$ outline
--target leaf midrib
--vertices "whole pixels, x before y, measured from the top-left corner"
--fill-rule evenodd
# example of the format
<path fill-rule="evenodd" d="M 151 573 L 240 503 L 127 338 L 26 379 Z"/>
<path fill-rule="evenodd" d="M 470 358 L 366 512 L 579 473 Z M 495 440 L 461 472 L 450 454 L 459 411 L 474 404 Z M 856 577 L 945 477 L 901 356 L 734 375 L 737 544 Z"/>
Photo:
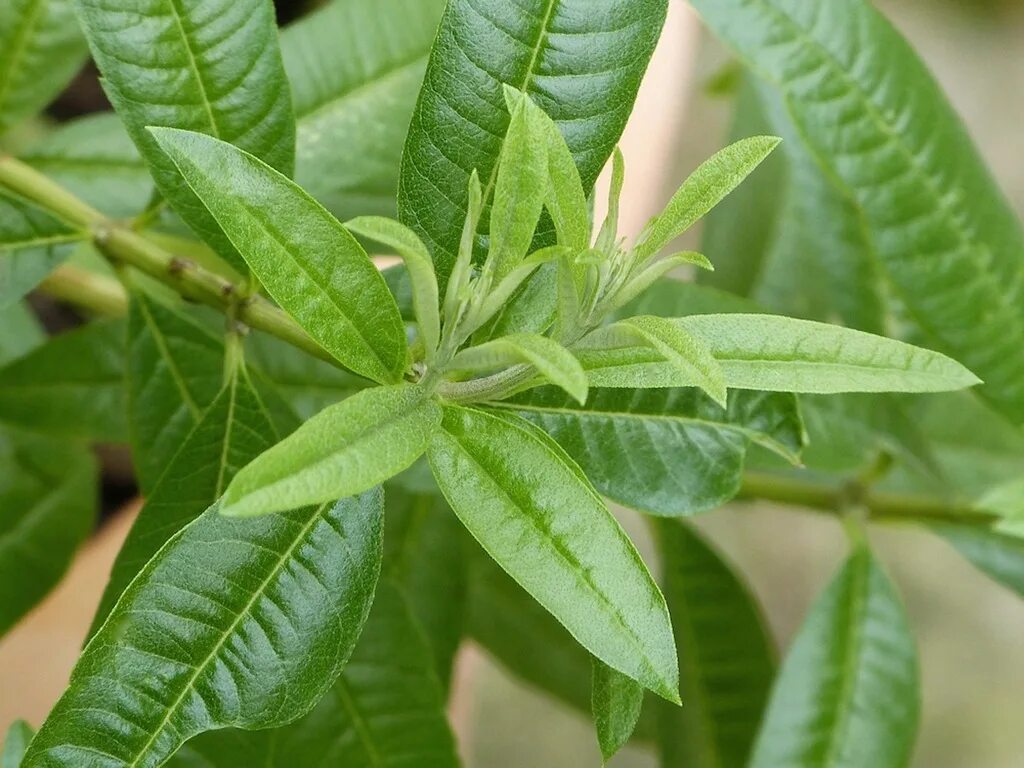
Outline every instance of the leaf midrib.
<path fill-rule="evenodd" d="M 201 418 L 201 410 L 188 388 L 185 378 L 172 355 L 166 343 L 166 339 L 151 313 L 148 304 L 148 298 L 139 295 L 138 305 L 160 355 L 164 360 L 172 379 L 192 417 L 193 424 Z"/>
<path fill-rule="evenodd" d="M 182 0 L 166 0 L 182 42 L 183 47 L 187 55 L 189 66 L 194 75 L 201 99 L 202 104 L 207 116 L 211 133 L 215 138 L 221 138 L 219 126 L 214 114 L 213 108 L 208 95 L 207 87 L 191 44 L 191 40 L 185 28 L 183 18 L 188 13 L 178 6 Z"/>

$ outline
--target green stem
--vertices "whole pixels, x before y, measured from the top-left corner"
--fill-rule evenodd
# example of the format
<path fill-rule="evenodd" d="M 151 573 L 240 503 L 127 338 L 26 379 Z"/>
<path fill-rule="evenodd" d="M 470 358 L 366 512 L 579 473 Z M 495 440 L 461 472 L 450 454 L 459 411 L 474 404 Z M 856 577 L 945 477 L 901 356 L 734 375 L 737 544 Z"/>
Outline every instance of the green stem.
<path fill-rule="evenodd" d="M 469 403 L 500 400 L 513 394 L 536 375 L 536 370 L 531 365 L 517 365 L 487 377 L 461 382 L 444 381 L 437 389 L 437 393 L 446 400 L 457 403 Z"/>
<path fill-rule="evenodd" d="M 125 315 L 128 309 L 128 296 L 118 281 L 65 263 L 57 268 L 38 286 L 42 292 L 56 299 L 82 308 L 93 314 L 102 316 L 117 317 Z"/>

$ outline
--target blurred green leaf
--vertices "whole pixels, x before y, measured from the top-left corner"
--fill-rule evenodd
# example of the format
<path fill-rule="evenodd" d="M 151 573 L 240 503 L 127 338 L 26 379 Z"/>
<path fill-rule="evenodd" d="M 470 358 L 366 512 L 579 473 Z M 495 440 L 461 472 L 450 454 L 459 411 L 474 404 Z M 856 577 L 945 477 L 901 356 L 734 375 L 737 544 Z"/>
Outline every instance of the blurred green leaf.
<path fill-rule="evenodd" d="M 592 689 L 592 711 L 600 749 L 605 762 L 611 759 L 629 740 L 641 715 L 644 697 L 644 689 L 635 681 L 594 658 L 593 662 Z"/>
<path fill-rule="evenodd" d="M 24 754 L 35 732 L 29 724 L 22 720 L 18 720 L 11 724 L 6 734 L 3 744 L 3 750 L 0 754 L 0 768 L 20 768 Z"/>
<path fill-rule="evenodd" d="M 0 310 L 0 366 L 26 354 L 46 341 L 46 337 L 40 324 L 29 307 L 23 302 L 18 302 Z"/>
<path fill-rule="evenodd" d="M 966 559 L 982 572 L 1020 596 L 1024 598 L 1024 538 L 1017 535 L 1010 535 L 976 525 L 966 525 L 936 523 L 929 524 L 929 528 L 942 537 Z"/>

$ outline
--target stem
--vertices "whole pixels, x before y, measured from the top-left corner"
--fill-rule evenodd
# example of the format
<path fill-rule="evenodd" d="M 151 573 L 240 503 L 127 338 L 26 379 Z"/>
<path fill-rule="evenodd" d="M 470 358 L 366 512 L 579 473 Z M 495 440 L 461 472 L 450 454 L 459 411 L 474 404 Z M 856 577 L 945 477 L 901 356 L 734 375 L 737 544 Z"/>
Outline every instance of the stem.
<path fill-rule="evenodd" d="M 93 273 L 74 266 L 65 264 L 57 267 L 39 286 L 40 290 L 55 299 L 81 307 L 96 315 L 115 317 L 126 315 L 128 308 L 128 298 L 126 292 L 116 280 Z"/>
<path fill-rule="evenodd" d="M 105 221 L 104 215 L 87 204 L 44 175 L 8 155 L 0 155 L 0 184 L 28 199 L 40 204 L 69 223 L 85 229 Z"/>
<path fill-rule="evenodd" d="M 520 386 L 532 379 L 536 374 L 534 367 L 529 365 L 517 365 L 487 377 L 463 382 L 442 382 L 436 392 L 447 401 L 458 403 L 468 403 L 499 400 L 509 396 L 519 390 Z"/>

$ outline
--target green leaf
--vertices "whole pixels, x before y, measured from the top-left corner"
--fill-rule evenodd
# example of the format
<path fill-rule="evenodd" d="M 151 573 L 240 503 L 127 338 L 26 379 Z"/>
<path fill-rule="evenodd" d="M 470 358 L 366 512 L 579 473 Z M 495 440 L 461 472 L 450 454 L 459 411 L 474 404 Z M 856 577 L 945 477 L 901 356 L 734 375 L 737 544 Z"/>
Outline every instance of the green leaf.
<path fill-rule="evenodd" d="M 439 292 L 431 256 L 426 247 L 414 232 L 396 221 L 381 217 L 361 217 L 346 222 L 345 227 L 357 235 L 376 241 L 393 249 L 404 262 L 412 287 L 412 298 L 416 317 L 426 352 L 426 363 L 430 363 L 438 346 L 440 335 Z"/>
<path fill-rule="evenodd" d="M 586 401 L 588 388 L 587 374 L 573 354 L 556 341 L 538 334 L 517 334 L 497 339 L 459 352 L 452 361 L 452 367 L 459 370 L 480 371 L 492 370 L 518 364 L 530 364 L 551 383 L 563 389 L 581 404 Z"/>
<path fill-rule="evenodd" d="M 77 549 L 93 530 L 98 497 L 96 462 L 88 451 L 73 443 L 4 429 L 0 433 L 0 507 L 4 512 L 0 520 L 0 636 L 8 630 L 59 582 Z"/>
<path fill-rule="evenodd" d="M 605 762 L 611 759 L 630 739 L 642 712 L 644 690 L 638 683 L 594 658 L 593 662 L 592 705 L 593 716 L 600 748 Z"/>
<path fill-rule="evenodd" d="M 380 273 L 351 234 L 303 190 L 259 160 L 230 145 L 202 134 L 168 129 L 152 129 L 155 136 L 234 243 L 264 287 L 329 353 L 355 372 L 382 382 L 398 382 L 406 366 L 405 330 L 394 301 Z"/>
<path fill-rule="evenodd" d="M 680 323 L 654 316 L 639 316 L 626 319 L 592 332 L 577 345 L 579 359 L 587 371 L 592 386 L 641 388 L 666 386 L 660 383 L 662 372 L 672 370 L 675 383 L 667 386 L 699 386 L 714 400 L 725 407 L 727 397 L 726 383 L 721 366 L 700 338 L 692 334 Z M 621 362 L 635 357 L 646 358 L 656 363 L 653 367 Z"/>
<path fill-rule="evenodd" d="M 79 17 L 104 80 L 104 87 L 130 135 L 151 168 L 158 190 L 195 231 L 240 271 L 246 267 L 223 232 L 146 128 L 153 125 L 198 131 L 236 145 L 290 176 L 294 166 L 295 119 L 278 44 L 273 5 L 269 0 L 216 0 L 212 3 L 191 0 L 76 0 Z"/>
<path fill-rule="evenodd" d="M 432 438 L 427 455 L 440 488 L 462 522 L 483 547 L 520 585 L 557 618 L 584 647 L 598 658 L 669 700 L 677 700 L 678 670 L 665 601 L 631 542 L 578 468 L 551 439 L 527 423 L 461 407 L 445 406 L 442 427 Z"/>
<path fill-rule="evenodd" d="M 0 135 L 4 134 L 10 127 L 40 110 L 56 97 L 78 71 L 87 57 L 87 48 L 78 26 L 71 0 L 9 0 L 0 7 Z"/>
<path fill-rule="evenodd" d="M 405 145 L 399 191 L 399 218 L 422 236 L 434 257 L 440 284 L 444 287 L 458 251 L 466 208 L 468 178 L 475 168 L 484 182 L 484 202 L 490 203 L 495 184 L 495 172 L 510 118 L 503 97 L 504 83 L 527 93 L 543 110 L 554 117 L 572 149 L 585 189 L 590 189 L 621 134 L 667 13 L 667 0 L 532 0 L 518 5 L 501 0 L 455 0 L 446 6 Z"/>
<path fill-rule="evenodd" d="M 17 720 L 9 727 L 3 743 L 3 750 L 0 756 L 0 768 L 20 768 L 24 754 L 35 732 L 29 724 L 22 720 Z"/>
<path fill-rule="evenodd" d="M 377 490 L 336 503 L 252 520 L 227 519 L 215 506 L 172 538 L 134 580 L 76 665 L 69 687 L 35 737 L 26 756 L 24 767 L 92 765 L 99 753 L 112 765 L 159 766 L 190 736 L 224 727 L 267 728 L 285 725 L 306 713 L 333 685 L 351 653 L 370 609 L 382 554 L 383 494 Z"/>
<path fill-rule="evenodd" d="M 0 368 L 0 421 L 50 435 L 93 439 L 102 442 L 123 442 L 127 434 L 123 385 L 125 373 L 124 323 L 119 321 L 99 321 L 55 337 L 42 346 Z"/>
<path fill-rule="evenodd" d="M 347 0 L 334 2 L 288 26 L 281 34 L 281 48 L 298 119 L 295 176 L 298 183 L 342 221 L 357 215 L 373 214 L 394 216 L 402 147 L 445 0 Z"/>
<path fill-rule="evenodd" d="M 746 585 L 716 550 L 692 527 L 679 521 L 657 521 L 655 531 L 664 570 L 664 588 L 672 617 L 680 661 L 683 708 L 659 704 L 659 745 L 664 768 L 745 768 L 759 726 L 775 672 L 776 653 L 759 606 Z"/>
<path fill-rule="evenodd" d="M 788 652 L 772 692 L 764 722 L 754 747 L 750 768 L 841 766 L 848 768 L 901 768 L 908 763 L 915 739 L 919 717 L 920 698 L 917 656 L 907 618 L 895 589 L 867 549 L 861 548 L 854 552 L 834 580 L 815 603 Z"/>
<path fill-rule="evenodd" d="M 224 374 L 224 346 L 222 341 L 192 319 L 150 297 L 140 288 L 131 291 L 128 327 L 126 380 L 130 438 L 136 474 L 143 494 L 151 491 L 189 434 L 220 391 Z M 200 511 L 213 502 L 210 498 Z"/>
<path fill-rule="evenodd" d="M 693 4 L 713 30 L 746 59 L 754 71 L 778 93 L 810 152 L 842 195 L 856 204 L 864 229 L 896 297 L 937 348 L 963 362 L 988 383 L 979 391 L 1019 424 L 1024 420 L 1024 263 L 1024 233 L 941 90 L 918 57 L 888 21 L 864 0 L 812 4 L 794 0 L 696 0 Z M 836 131 L 836 124 L 853 114 L 844 131 Z"/>
<path fill-rule="evenodd" d="M 725 410 L 694 389 L 660 389 L 646 390 L 596 389 L 582 408 L 553 388 L 541 388 L 493 406 L 513 409 L 553 437 L 579 465 L 602 494 L 621 504 L 656 515 L 675 516 L 701 513 L 723 505 L 739 492 L 747 449 L 753 441 L 795 462 L 803 444 L 803 427 L 795 398 L 787 394 L 735 392 Z"/>
<path fill-rule="evenodd" d="M 734 189 L 769 156 L 782 140 L 769 136 L 756 136 L 739 141 L 720 151 L 700 165 L 678 190 L 662 212 L 648 223 L 634 250 L 636 259 L 642 262 L 655 255 L 705 215 Z"/>
<path fill-rule="evenodd" d="M 30 308 L 23 302 L 18 302 L 0 310 L 0 366 L 26 354 L 45 342 L 46 337 L 38 321 Z"/>
<path fill-rule="evenodd" d="M 223 514 L 231 516 L 250 516 L 276 512 L 363 492 L 406 469 L 423 453 L 441 418 L 440 406 L 415 385 L 401 385 L 368 389 L 322 412 L 305 423 L 293 434 L 246 466 L 230 484 L 224 498 Z"/>
<path fill-rule="evenodd" d="M 182 438 L 175 454 L 167 459 L 166 469 L 151 491 L 117 556 L 93 623 L 91 635 L 98 630 L 128 585 L 171 536 L 197 518 L 222 495 L 228 483 L 241 468 L 276 443 L 279 437 L 263 404 L 244 369 L 236 372 L 186 437 Z"/>
<path fill-rule="evenodd" d="M 557 125 L 546 112 L 539 108 L 532 99 L 526 99 L 527 109 L 532 112 L 547 138 L 548 184 L 545 206 L 552 219 L 559 244 L 578 252 L 590 246 L 592 222 L 587 196 L 574 157 Z"/>
<path fill-rule="evenodd" d="M 1014 592 L 1019 596 L 1024 597 L 1024 538 L 1016 535 L 1010 535 L 978 526 L 939 523 L 929 524 L 929 528 L 942 537 L 966 559 L 982 572 Z"/>

